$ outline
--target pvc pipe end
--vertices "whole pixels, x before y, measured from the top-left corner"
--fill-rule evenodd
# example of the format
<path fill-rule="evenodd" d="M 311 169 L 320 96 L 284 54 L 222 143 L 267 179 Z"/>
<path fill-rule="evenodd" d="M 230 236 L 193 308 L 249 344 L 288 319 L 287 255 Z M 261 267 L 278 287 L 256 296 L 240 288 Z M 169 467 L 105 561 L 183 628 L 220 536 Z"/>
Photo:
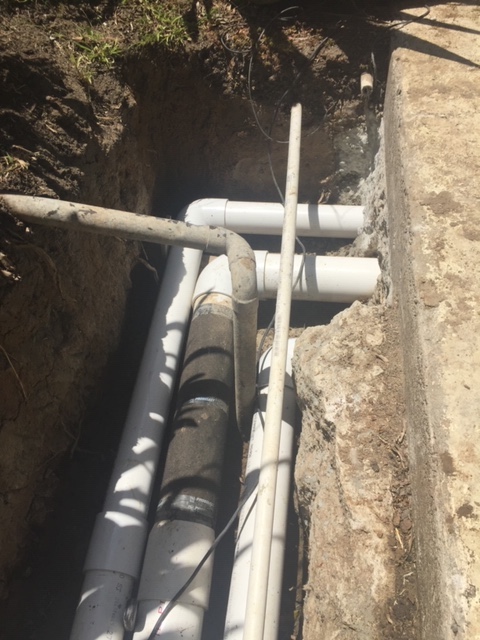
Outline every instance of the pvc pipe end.
<path fill-rule="evenodd" d="M 360 89 L 362 96 L 367 97 L 370 95 L 373 90 L 374 84 L 374 80 L 373 76 L 369 73 L 362 73 L 360 79 Z"/>

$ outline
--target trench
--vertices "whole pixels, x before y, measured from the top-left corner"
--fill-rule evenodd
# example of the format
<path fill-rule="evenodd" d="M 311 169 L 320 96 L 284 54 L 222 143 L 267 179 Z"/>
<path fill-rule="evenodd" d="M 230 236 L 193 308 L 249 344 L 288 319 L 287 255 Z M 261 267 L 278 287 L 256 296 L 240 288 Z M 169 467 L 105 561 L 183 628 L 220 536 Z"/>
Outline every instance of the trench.
<path fill-rule="evenodd" d="M 252 121 L 251 106 L 247 100 L 222 94 L 221 90 L 204 82 L 199 64 L 159 66 L 154 60 L 145 60 L 139 67 L 132 62 L 126 72 L 137 104 L 126 113 L 126 135 L 106 158 L 94 158 L 86 169 L 85 200 L 165 217 L 175 217 L 183 206 L 202 197 L 225 197 L 231 200 L 278 201 L 278 194 L 272 182 L 265 143 Z M 78 437 L 57 470 L 62 484 L 27 559 L 15 574 L 5 637 L 60 640 L 68 637 L 82 582 L 82 566 L 95 516 L 100 511 L 137 372 L 165 262 L 165 249 L 146 244 L 139 248 L 140 260 L 131 272 L 132 283 L 117 351 L 111 356 L 101 385 L 100 400 L 91 405 L 78 430 Z M 317 125 L 318 106 L 307 103 L 300 180 L 300 202 L 316 202 L 325 195 L 321 185 L 328 181 L 336 203 L 359 204 L 359 186 L 373 168 L 372 160 L 377 147 L 377 119 L 358 98 L 341 132 L 326 121 Z M 212 640 L 221 637 L 233 537 L 217 553 L 210 611 L 206 618 L 205 637 Z M 279 640 L 288 640 L 296 628 L 298 556 L 299 522 L 292 501 L 289 518 L 289 541 L 296 552 L 289 555 L 285 584 L 286 611 Z M 347 305 L 295 303 L 292 314 L 292 326 L 299 334 L 307 327 L 327 326 Z M 236 432 L 230 433 L 225 468 L 227 489 L 220 508 L 219 526 L 228 518 L 232 496 L 238 495 L 242 445 Z M 305 243 L 309 252 L 344 254 L 350 250 L 346 241 L 315 239 Z M 272 151 L 272 167 L 282 185 L 286 162 L 286 146 L 277 144 Z M 279 138 L 288 135 L 288 110 L 279 113 L 275 129 Z M 273 312 L 273 302 L 261 303 L 259 328 L 267 326 Z M 278 250 L 279 240 L 250 237 L 252 246 Z M 131 190 L 132 176 L 140 182 Z M 408 637 L 384 633 L 384 637 Z"/>

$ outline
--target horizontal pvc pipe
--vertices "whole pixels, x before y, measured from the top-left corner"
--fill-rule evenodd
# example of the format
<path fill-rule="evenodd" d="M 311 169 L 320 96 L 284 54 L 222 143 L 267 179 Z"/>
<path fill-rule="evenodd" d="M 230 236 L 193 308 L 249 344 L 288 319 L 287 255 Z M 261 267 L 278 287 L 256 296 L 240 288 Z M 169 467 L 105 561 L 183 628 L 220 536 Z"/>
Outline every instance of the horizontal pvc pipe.
<path fill-rule="evenodd" d="M 207 201 L 198 201 L 206 204 L 199 205 L 204 209 L 208 207 L 208 212 L 204 223 L 228 228 L 237 233 L 244 234 L 254 233 L 258 235 L 280 235 L 282 231 L 284 207 L 278 203 L 239 202 L 216 200 L 212 199 Z M 348 205 L 325 205 L 299 204 L 297 211 L 296 231 L 299 236 L 314 237 L 355 238 L 358 234 L 364 222 L 364 207 Z"/>
<path fill-rule="evenodd" d="M 288 344 L 287 369 L 282 417 L 275 507 L 266 610 L 263 640 L 277 640 L 280 614 L 288 510 L 293 459 L 294 425 L 296 403 L 291 364 L 296 339 L 290 339 Z M 224 640 L 243 640 L 243 634 L 254 529 L 256 496 L 253 492 L 243 507 L 239 517 L 238 531 L 226 618 Z M 265 416 L 265 406 L 271 362 L 271 348 L 260 358 L 258 379 L 259 393 L 259 408 L 253 419 L 251 439 L 249 449 L 244 490 L 249 493 L 258 480 L 263 442 L 263 427 Z"/>
<path fill-rule="evenodd" d="M 307 254 L 306 256 L 296 255 L 294 259 L 293 288 L 292 295 L 294 300 L 301 300 L 344 303 L 350 303 L 356 300 L 367 300 L 373 293 L 381 270 L 376 258 L 321 256 Z M 200 299 L 206 294 L 214 292 L 231 295 L 231 280 L 226 256 L 220 256 L 210 261 L 202 271 L 197 281 L 194 293 L 194 300 Z M 280 255 L 263 251 L 255 251 L 258 295 L 260 299 L 276 298 L 277 293 L 280 263 Z"/>
<path fill-rule="evenodd" d="M 245 621 L 244 640 L 262 640 L 265 621 L 274 514 L 283 401 L 287 357 L 292 291 L 292 282 L 296 229 L 296 217 L 298 194 L 301 130 L 301 105 L 297 104 L 292 107 L 291 114 L 285 197 L 285 212 L 282 239 L 279 282 L 275 316 L 275 332 L 273 341 L 271 371 L 269 382 L 257 502 Z"/>
<path fill-rule="evenodd" d="M 295 285 L 293 292 L 294 300 L 316 300 L 326 302 L 337 302 L 348 303 L 358 300 L 368 299 L 373 294 L 380 272 L 377 258 L 323 256 L 308 255 L 295 255 L 294 262 L 293 281 Z M 263 252 L 263 255 L 257 254 L 259 261 L 257 265 L 257 284 L 266 298 L 275 297 L 280 269 L 280 255 Z"/>

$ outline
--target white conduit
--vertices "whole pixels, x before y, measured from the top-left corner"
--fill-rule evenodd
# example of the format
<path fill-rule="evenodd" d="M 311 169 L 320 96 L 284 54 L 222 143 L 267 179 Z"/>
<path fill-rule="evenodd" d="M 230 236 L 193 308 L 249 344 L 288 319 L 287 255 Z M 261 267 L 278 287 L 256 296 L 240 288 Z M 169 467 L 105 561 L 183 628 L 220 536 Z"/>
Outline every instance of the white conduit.
<path fill-rule="evenodd" d="M 280 276 L 275 317 L 275 332 L 272 353 L 272 359 L 264 431 L 264 438 L 257 498 L 257 505 L 245 620 L 244 640 L 263 640 L 272 538 L 281 425 L 292 292 L 292 283 L 296 228 L 301 132 L 301 105 L 297 104 L 292 109 L 291 116 L 285 197 L 285 207 L 280 266 Z"/>
<path fill-rule="evenodd" d="M 294 257 L 293 289 L 292 294 L 293 300 L 301 300 L 346 303 L 350 303 L 356 300 L 367 300 L 373 293 L 381 271 L 376 258 L 348 257 L 306 255 L 304 260 L 301 254 Z M 211 261 L 200 273 L 194 293 L 194 299 L 209 293 L 221 293 L 231 296 L 231 281 L 227 256 L 220 256 Z M 262 251 L 255 251 L 258 295 L 260 299 L 276 298 L 277 293 L 280 264 L 280 255 Z"/>
<path fill-rule="evenodd" d="M 280 612 L 287 520 L 293 452 L 295 408 L 295 393 L 292 376 L 291 361 L 293 354 L 295 339 L 290 339 L 288 343 L 287 369 L 282 417 L 275 507 L 265 620 L 263 640 L 277 640 Z M 243 640 L 249 574 L 254 530 L 256 493 L 253 493 L 242 508 L 239 519 L 238 531 L 225 626 L 224 640 Z M 246 470 L 245 485 L 244 490 L 248 492 L 257 483 L 260 466 L 263 441 L 264 407 L 268 390 L 271 360 L 271 349 L 260 358 L 258 383 L 261 388 L 259 395 L 260 410 L 254 416 Z"/>
<path fill-rule="evenodd" d="M 204 223 L 224 227 L 239 234 L 274 235 L 279 235 L 282 229 L 284 212 L 284 206 L 279 203 L 268 203 L 236 202 L 225 200 L 212 199 L 199 201 L 204 211 L 208 208 L 209 212 L 205 214 Z M 363 225 L 364 217 L 364 207 L 349 205 L 326 205 L 298 204 L 296 228 L 298 236 L 315 237 L 355 238 Z"/>

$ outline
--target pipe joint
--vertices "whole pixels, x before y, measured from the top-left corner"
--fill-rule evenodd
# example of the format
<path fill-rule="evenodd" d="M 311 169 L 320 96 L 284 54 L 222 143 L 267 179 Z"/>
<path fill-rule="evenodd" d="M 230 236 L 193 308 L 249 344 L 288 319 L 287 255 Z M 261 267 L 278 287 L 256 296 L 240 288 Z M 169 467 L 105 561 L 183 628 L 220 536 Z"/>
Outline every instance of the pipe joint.
<path fill-rule="evenodd" d="M 120 512 L 104 511 L 97 515 L 90 545 L 84 564 L 84 571 L 108 571 L 126 574 L 135 578 L 139 578 L 144 541 L 148 531 L 148 524 L 145 518 L 130 516 Z"/>

